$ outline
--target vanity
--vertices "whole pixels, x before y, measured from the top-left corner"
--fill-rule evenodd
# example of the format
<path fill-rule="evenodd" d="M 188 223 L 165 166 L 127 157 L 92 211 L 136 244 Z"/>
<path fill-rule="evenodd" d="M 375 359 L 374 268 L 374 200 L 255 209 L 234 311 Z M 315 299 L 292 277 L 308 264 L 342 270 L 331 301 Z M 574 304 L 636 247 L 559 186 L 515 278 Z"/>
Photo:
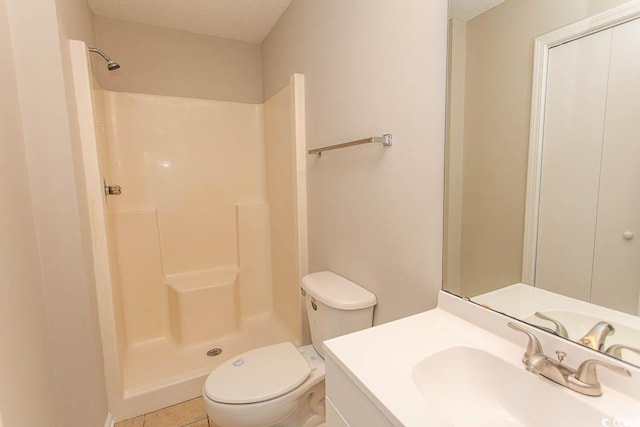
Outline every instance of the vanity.
<path fill-rule="evenodd" d="M 575 343 L 542 333 L 524 324 L 448 293 L 440 292 L 438 308 L 432 310 L 325 342 L 326 352 L 326 406 L 328 427 L 432 426 L 640 426 L 640 368 L 625 365 L 632 377 L 621 376 L 602 368 L 597 369 L 598 380 L 602 388 L 602 396 L 596 397 L 581 394 L 525 370 L 522 361 L 527 344 L 526 336 L 506 326 L 511 320 L 538 336 L 545 355 L 565 354 L 564 363 L 575 368 L 586 359 L 610 360 L 606 357 Z"/>
<path fill-rule="evenodd" d="M 496 1 L 450 0 L 443 283 L 436 309 L 325 342 L 327 427 L 428 426 L 589 426 L 640 427 L 640 246 L 635 235 L 640 234 L 640 168 L 636 167 L 640 152 L 640 1 L 615 0 L 601 1 L 500 0 Z"/>

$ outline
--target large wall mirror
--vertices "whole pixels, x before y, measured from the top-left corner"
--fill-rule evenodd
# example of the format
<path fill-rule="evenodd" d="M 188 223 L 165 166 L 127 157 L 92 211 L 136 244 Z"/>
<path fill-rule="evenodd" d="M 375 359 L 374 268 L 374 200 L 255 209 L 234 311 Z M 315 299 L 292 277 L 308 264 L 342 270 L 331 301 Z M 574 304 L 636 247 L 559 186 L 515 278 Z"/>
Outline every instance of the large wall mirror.
<path fill-rule="evenodd" d="M 640 1 L 597 0 L 450 0 L 449 54 L 444 283 L 445 290 L 511 316 L 634 365 L 640 366 Z"/>

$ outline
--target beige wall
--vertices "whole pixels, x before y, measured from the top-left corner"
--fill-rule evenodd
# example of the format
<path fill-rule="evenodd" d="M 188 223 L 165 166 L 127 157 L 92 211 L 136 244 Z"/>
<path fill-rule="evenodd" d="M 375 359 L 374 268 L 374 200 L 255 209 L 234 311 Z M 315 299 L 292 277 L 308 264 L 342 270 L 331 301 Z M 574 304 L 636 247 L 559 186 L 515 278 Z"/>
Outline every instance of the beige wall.
<path fill-rule="evenodd" d="M 101 82 L 104 89 L 117 91 L 254 103 L 262 103 L 262 95 L 260 46 L 256 44 L 201 35 L 114 19 L 96 16 L 96 45 L 121 64 L 121 70 L 109 72 L 104 66 L 99 68 Z"/>
<path fill-rule="evenodd" d="M 81 183 L 81 173 L 74 173 L 77 162 L 77 129 L 70 114 L 73 97 L 69 82 L 68 52 L 65 21 L 73 22 L 84 30 L 74 29 L 76 35 L 91 38 L 90 23 L 86 10 L 78 15 L 76 11 L 82 9 L 80 2 L 57 3 L 53 0 L 7 0 L 7 6 L 13 44 L 18 92 L 34 212 L 35 230 L 44 291 L 45 311 L 48 325 L 49 359 L 52 367 L 56 385 L 56 393 L 48 395 L 48 399 L 58 399 L 64 426 L 102 425 L 107 415 L 107 409 L 94 283 L 90 278 L 91 260 L 86 257 L 91 244 L 83 237 L 88 225 L 86 213 L 80 207 L 77 185 Z M 87 21 L 76 21 L 81 14 Z"/>
<path fill-rule="evenodd" d="M 382 0 L 320 1 L 294 0 L 263 44 L 263 79 L 265 99 L 286 86 L 292 72 L 304 72 L 306 83 L 306 135 L 309 149 L 388 132 L 393 133 L 394 147 L 365 146 L 324 153 L 322 158 L 308 157 L 310 271 L 329 269 L 350 279 L 375 293 L 379 301 L 375 317 L 376 324 L 434 307 L 442 276 L 443 164 L 447 18 L 447 2 L 412 0 L 393 2 Z"/>
<path fill-rule="evenodd" d="M 3 195 L 3 207 L 0 211 L 0 310 L 0 391 L 0 407 L 5 425 L 10 426 L 48 425 L 53 427 L 62 426 L 53 373 L 53 365 L 49 357 L 50 350 L 34 220 L 26 157 L 21 122 L 12 48 L 10 38 L 5 0 L 0 0 L 0 55 L 3 59 L 3 65 L 0 69 L 0 91 L 2 98 L 0 106 L 0 190 Z"/>
<path fill-rule="evenodd" d="M 521 273 L 531 89 L 533 58 L 533 40 L 541 35 L 623 3 L 623 0 L 510 0 L 467 23 L 467 68 L 465 105 L 463 202 L 461 260 L 461 291 L 463 295 L 471 296 L 521 281 Z"/>
<path fill-rule="evenodd" d="M 95 42 L 94 18 L 86 0 L 56 0 L 57 13 L 61 31 L 68 39 L 82 40 L 92 46 Z"/>

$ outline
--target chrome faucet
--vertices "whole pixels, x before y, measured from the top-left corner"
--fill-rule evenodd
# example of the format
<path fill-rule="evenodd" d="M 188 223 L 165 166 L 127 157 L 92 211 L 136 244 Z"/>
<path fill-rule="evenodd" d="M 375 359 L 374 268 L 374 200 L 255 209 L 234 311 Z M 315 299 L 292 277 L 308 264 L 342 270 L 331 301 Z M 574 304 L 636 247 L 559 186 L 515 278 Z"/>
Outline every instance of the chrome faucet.
<path fill-rule="evenodd" d="M 584 336 L 578 341 L 581 344 L 593 349 L 600 351 L 604 351 L 604 345 L 606 337 L 615 333 L 615 328 L 609 322 L 600 321 Z"/>
<path fill-rule="evenodd" d="M 568 376 L 574 374 L 576 371 L 563 364 L 562 365 L 563 354 L 558 353 L 558 360 L 552 358 L 543 353 L 542 346 L 537 338 L 530 332 L 511 322 L 506 324 L 513 329 L 523 333 L 527 335 L 529 339 L 527 345 L 522 361 L 526 370 L 534 374 L 542 376 L 563 386 L 567 386 L 567 380 Z"/>
<path fill-rule="evenodd" d="M 622 350 L 626 350 L 634 352 L 638 354 L 640 354 L 640 349 L 620 344 L 615 344 L 611 346 L 606 350 L 606 354 L 611 355 L 611 356 L 622 360 Z"/>
<path fill-rule="evenodd" d="M 539 340 L 530 332 L 510 321 L 507 325 L 513 329 L 528 335 L 528 343 L 522 361 L 526 370 L 534 374 L 539 375 L 579 393 L 590 396 L 600 396 L 602 393 L 601 386 L 597 378 L 595 367 L 598 365 L 606 367 L 621 375 L 631 376 L 631 373 L 625 368 L 619 367 L 613 364 L 593 359 L 585 360 L 576 370 L 562 363 L 566 354 L 562 352 L 556 352 L 558 358 L 557 360 L 544 354 Z"/>

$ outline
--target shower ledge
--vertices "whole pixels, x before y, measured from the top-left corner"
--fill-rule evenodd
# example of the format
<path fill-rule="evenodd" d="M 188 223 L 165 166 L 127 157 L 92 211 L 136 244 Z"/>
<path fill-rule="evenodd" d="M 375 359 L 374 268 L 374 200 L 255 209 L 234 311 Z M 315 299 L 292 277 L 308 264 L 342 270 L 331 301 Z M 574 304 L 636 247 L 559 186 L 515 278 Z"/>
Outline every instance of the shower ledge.
<path fill-rule="evenodd" d="M 172 335 L 180 344 L 187 345 L 195 344 L 206 340 L 213 336 L 222 336 L 233 332 L 238 328 L 239 312 L 237 297 L 238 275 L 238 266 L 228 266 L 220 268 L 193 271 L 165 276 L 165 282 L 169 288 L 169 298 L 170 330 Z"/>

